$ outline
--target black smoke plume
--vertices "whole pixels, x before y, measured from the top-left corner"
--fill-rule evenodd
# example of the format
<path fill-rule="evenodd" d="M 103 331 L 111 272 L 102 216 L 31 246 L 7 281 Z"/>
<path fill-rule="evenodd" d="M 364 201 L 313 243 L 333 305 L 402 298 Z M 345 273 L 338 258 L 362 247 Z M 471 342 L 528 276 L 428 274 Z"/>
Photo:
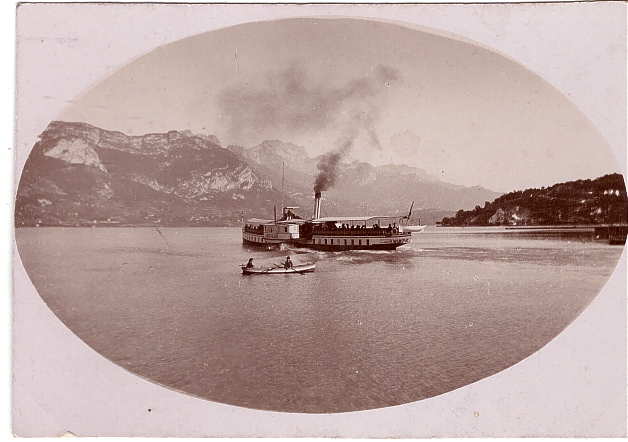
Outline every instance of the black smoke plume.
<path fill-rule="evenodd" d="M 273 138 L 283 134 L 303 133 L 334 127 L 346 134 L 345 126 L 360 123 L 361 127 L 375 142 L 379 143 L 373 131 L 373 124 L 380 114 L 376 98 L 399 77 L 398 70 L 381 64 L 366 74 L 349 80 L 336 87 L 327 78 L 317 79 L 301 68 L 293 66 L 279 72 L 269 73 L 261 83 L 244 82 L 222 90 L 218 97 L 218 105 L 229 126 L 229 136 L 237 139 L 229 141 L 241 143 L 238 137 L 244 134 L 255 134 L 259 137 Z"/>
<path fill-rule="evenodd" d="M 246 83 L 225 89 L 220 94 L 218 103 L 229 124 L 229 135 L 235 137 L 245 134 L 261 137 L 273 137 L 335 129 L 342 144 L 326 154 L 317 166 L 318 172 L 315 183 L 315 191 L 324 191 L 335 185 L 338 172 L 338 164 L 351 149 L 357 137 L 364 134 L 369 145 L 377 149 L 383 148 L 375 131 L 376 124 L 380 116 L 381 94 L 399 78 L 399 70 L 382 64 L 362 75 L 347 81 L 339 86 L 333 86 L 331 81 L 324 78 L 317 81 L 302 68 L 292 67 L 280 72 L 268 75 L 262 83 Z"/>
<path fill-rule="evenodd" d="M 329 152 L 323 156 L 317 165 L 318 173 L 315 180 L 314 187 L 315 193 L 323 192 L 334 186 L 338 175 L 338 164 L 351 148 L 353 143 L 352 141 L 348 141 L 340 148 L 334 151 Z"/>

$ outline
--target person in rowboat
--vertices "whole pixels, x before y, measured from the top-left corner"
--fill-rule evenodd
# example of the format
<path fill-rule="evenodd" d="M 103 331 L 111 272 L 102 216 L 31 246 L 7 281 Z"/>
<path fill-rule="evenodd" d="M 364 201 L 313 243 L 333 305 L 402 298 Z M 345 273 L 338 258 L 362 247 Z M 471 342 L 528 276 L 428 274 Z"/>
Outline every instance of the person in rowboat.
<path fill-rule="evenodd" d="M 253 268 L 254 266 L 253 262 L 253 258 L 250 258 L 247 263 L 246 268 Z"/>
<path fill-rule="evenodd" d="M 285 270 L 292 268 L 293 264 L 290 258 L 290 256 L 288 256 L 284 264 L 284 269 L 287 269 Z"/>

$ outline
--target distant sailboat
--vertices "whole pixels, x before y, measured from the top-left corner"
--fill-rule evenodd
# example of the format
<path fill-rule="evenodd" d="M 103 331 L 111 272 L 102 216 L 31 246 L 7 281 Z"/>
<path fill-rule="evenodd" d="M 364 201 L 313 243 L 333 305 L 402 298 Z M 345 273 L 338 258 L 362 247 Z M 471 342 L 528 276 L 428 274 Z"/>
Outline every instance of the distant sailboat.
<path fill-rule="evenodd" d="M 419 225 L 405 225 L 401 224 L 400 227 L 400 231 L 405 232 L 413 233 L 417 233 L 421 232 L 425 229 L 426 225 L 420 225 L 420 219 L 419 221 Z M 402 218 L 402 219 L 406 219 L 406 223 L 409 222 L 411 215 L 414 202 L 415 201 L 413 201 L 409 211 L 408 215 Z"/>

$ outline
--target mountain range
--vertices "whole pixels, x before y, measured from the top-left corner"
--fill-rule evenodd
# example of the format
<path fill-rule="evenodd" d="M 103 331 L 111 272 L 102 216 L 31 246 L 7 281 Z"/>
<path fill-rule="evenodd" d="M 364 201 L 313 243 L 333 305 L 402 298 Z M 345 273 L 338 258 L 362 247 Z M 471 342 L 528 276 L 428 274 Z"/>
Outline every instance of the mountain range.
<path fill-rule="evenodd" d="M 322 156 L 311 158 L 303 147 L 277 140 L 265 141 L 255 147 L 229 146 L 224 148 L 215 136 L 182 131 L 131 136 L 98 128 L 87 123 L 52 121 L 40 136 L 25 164 L 17 191 L 15 209 L 15 226 L 56 225 L 76 226 L 111 225 L 208 226 L 239 225 L 243 216 L 273 219 L 275 205 L 279 216 L 282 202 L 304 218 L 311 217 L 314 196 L 313 185 Z M 343 159 L 338 165 L 336 185 L 323 194 L 322 215 L 382 215 L 405 214 L 414 201 L 413 217 L 422 217 L 423 222 L 431 223 L 453 214 L 460 208 L 471 208 L 484 201 L 492 200 L 501 194 L 479 187 L 470 188 L 445 183 L 421 169 L 404 165 L 375 166 L 361 161 Z"/>

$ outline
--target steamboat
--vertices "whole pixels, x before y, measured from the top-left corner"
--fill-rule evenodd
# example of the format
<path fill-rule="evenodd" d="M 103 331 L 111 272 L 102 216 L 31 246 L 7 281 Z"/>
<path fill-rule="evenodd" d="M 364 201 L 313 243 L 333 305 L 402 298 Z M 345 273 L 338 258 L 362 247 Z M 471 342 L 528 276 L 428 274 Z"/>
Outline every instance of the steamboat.
<path fill-rule="evenodd" d="M 295 247 L 304 247 L 317 250 L 330 251 L 357 250 L 393 250 L 411 241 L 412 231 L 404 230 L 402 223 L 410 217 L 412 206 L 408 215 L 404 216 L 366 216 L 344 217 L 320 217 L 321 201 L 321 193 L 316 191 L 315 196 L 314 213 L 312 219 L 304 220 L 295 216 L 290 207 L 283 208 L 281 219 L 277 220 L 249 219 L 242 228 L 243 244 L 266 247 L 277 247 L 283 244 Z"/>

